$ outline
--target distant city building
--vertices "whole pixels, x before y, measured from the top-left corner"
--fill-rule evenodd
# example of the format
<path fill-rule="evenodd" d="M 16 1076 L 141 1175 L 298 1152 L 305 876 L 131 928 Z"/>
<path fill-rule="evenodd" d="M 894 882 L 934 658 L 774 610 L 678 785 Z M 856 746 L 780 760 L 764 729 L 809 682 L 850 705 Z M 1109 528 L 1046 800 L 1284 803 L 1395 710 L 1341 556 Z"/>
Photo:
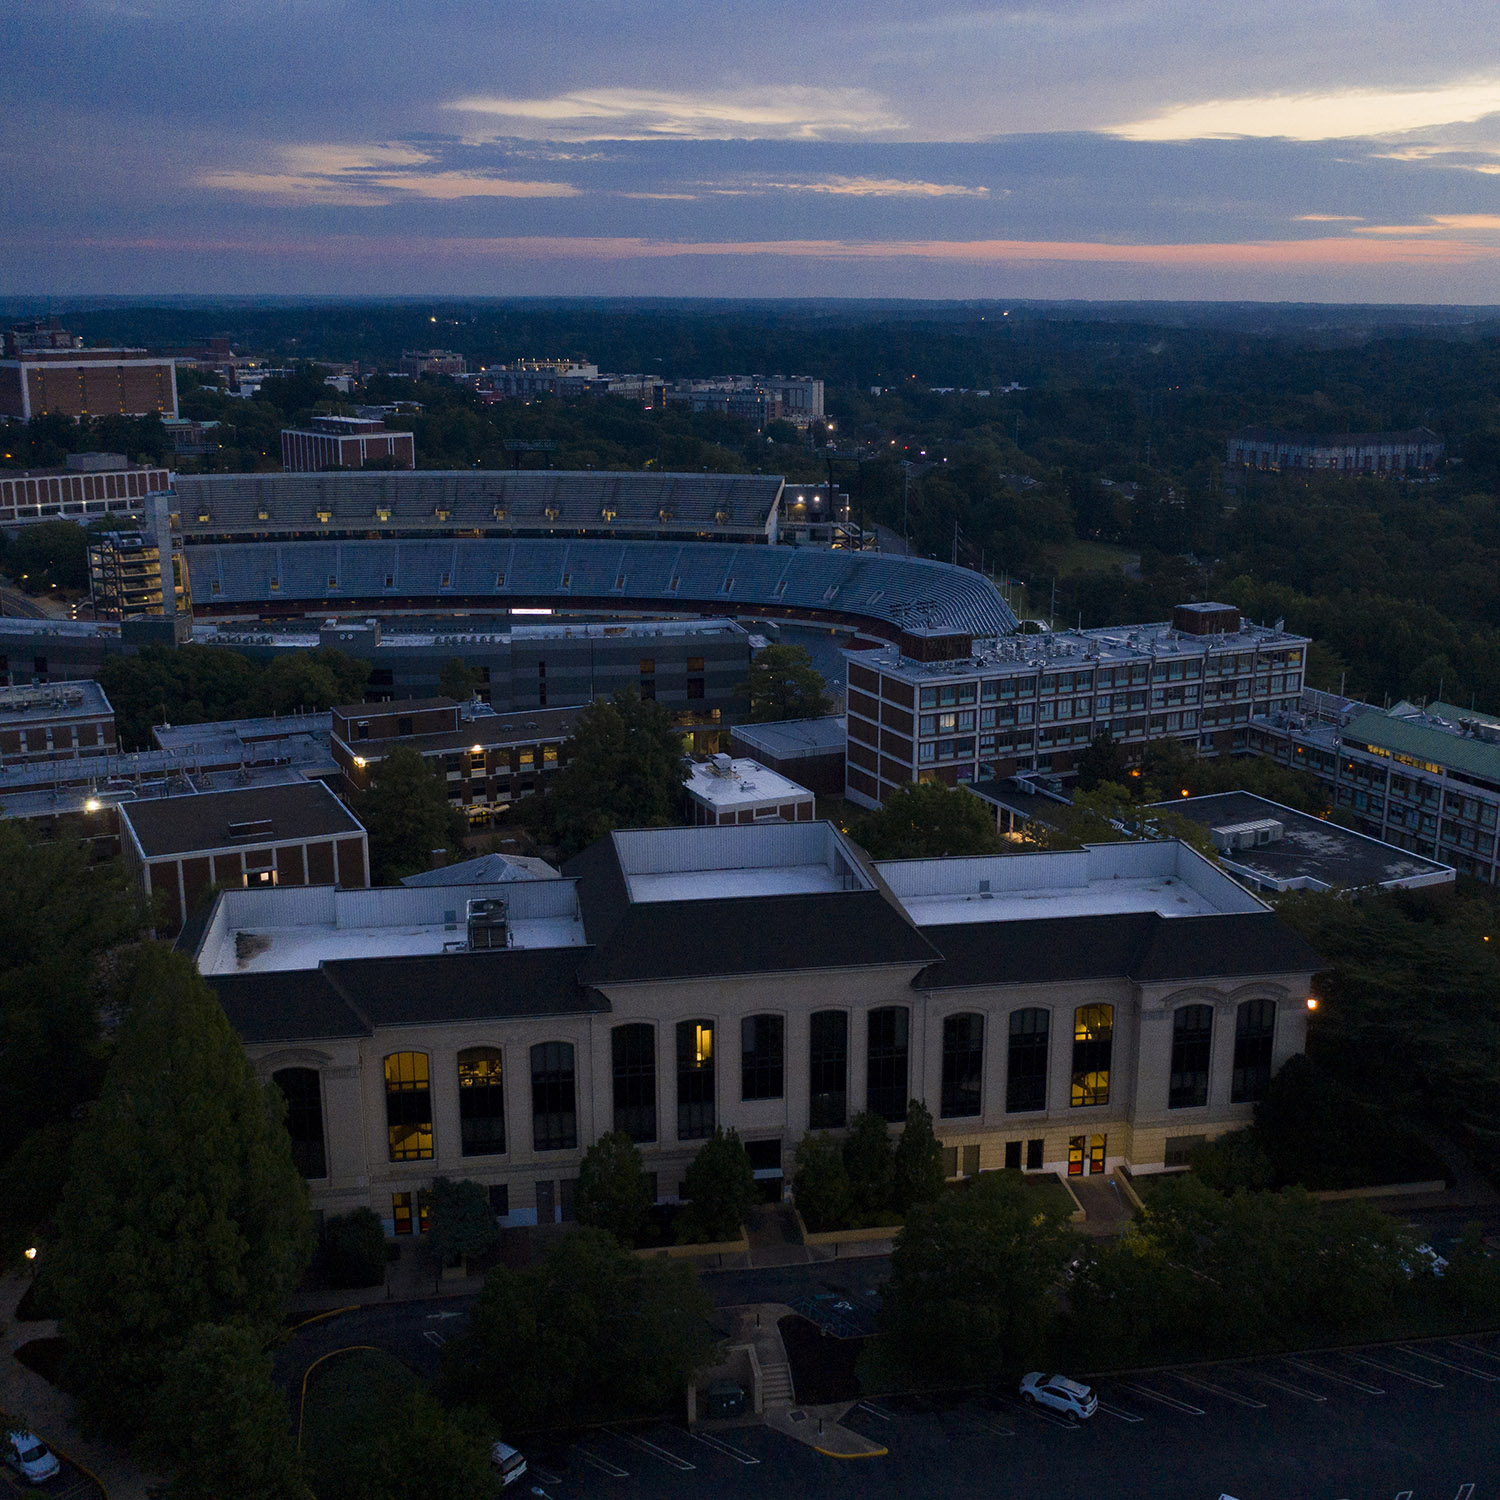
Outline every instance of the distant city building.
<path fill-rule="evenodd" d="M 313 418 L 305 428 L 283 430 L 281 434 L 282 467 L 289 472 L 311 473 L 334 469 L 362 469 L 372 466 L 409 470 L 415 467 L 414 438 L 412 433 L 388 430 L 383 420 L 372 417 L 321 416 Z"/>
<path fill-rule="evenodd" d="M 0 416 L 22 421 L 55 413 L 77 419 L 109 415 L 178 416 L 174 360 L 134 348 L 83 348 L 81 339 L 54 323 L 14 325 L 4 336 L 4 357 L 0 359 Z"/>
<path fill-rule="evenodd" d="M 218 451 L 220 446 L 217 436 L 220 422 L 181 418 L 163 418 L 162 425 L 173 447 L 174 453 L 179 456 L 204 456 Z"/>
<path fill-rule="evenodd" d="M 102 688 L 94 681 L 85 681 L 32 686 L 0 687 L 0 767 L 111 754 L 117 749 L 115 714 Z M 6 783 L 0 776 L 0 790 Z"/>
<path fill-rule="evenodd" d="M 123 859 L 148 896 L 164 898 L 172 930 L 184 924 L 212 885 L 225 888 L 326 885 L 365 889 L 371 882 L 366 830 L 334 793 L 319 781 L 291 785 L 247 788 L 122 803 L 118 809 Z M 254 952 L 255 936 L 247 931 L 240 940 Z"/>
<path fill-rule="evenodd" d="M 475 379 L 475 389 L 482 399 L 494 401 L 515 399 L 530 400 L 540 397 L 576 397 L 588 394 L 618 395 L 650 406 L 660 402 L 664 383 L 661 378 L 642 375 L 601 373 L 596 364 L 581 361 L 524 359 L 505 364 L 485 367 Z"/>
<path fill-rule="evenodd" d="M 1251 717 L 1295 708 L 1301 691 L 1308 638 L 1247 623 L 1232 606 L 1208 603 L 1178 606 L 1171 622 L 1055 633 L 1015 634 L 977 643 L 949 633 L 905 632 L 899 645 L 849 651 L 847 785 L 850 800 L 873 808 L 904 782 L 936 780 L 955 785 L 1031 771 L 1070 773 L 1080 752 L 1105 730 L 1128 751 L 1160 738 L 1178 738 L 1207 756 L 1247 750 Z"/>
<path fill-rule="evenodd" d="M 147 496 L 169 490 L 172 474 L 167 468 L 133 465 L 121 454 L 83 453 L 67 455 L 64 468 L 37 470 L 0 470 L 0 526 L 14 526 L 30 522 L 74 518 L 84 521 L 102 515 L 138 513 L 144 509 Z"/>
<path fill-rule="evenodd" d="M 844 787 L 844 769 L 847 726 L 842 715 L 821 718 L 761 723 L 736 724 L 732 730 L 730 749 L 734 755 L 752 757 L 771 769 L 816 793 L 824 795 L 842 795 Z"/>
<path fill-rule="evenodd" d="M 433 375 L 461 376 L 466 372 L 465 357 L 459 352 L 437 349 L 423 351 L 403 351 L 398 366 L 399 372 L 409 376 Z"/>
<path fill-rule="evenodd" d="M 1387 476 L 1434 472 L 1445 452 L 1442 436 L 1424 427 L 1407 431 L 1310 435 L 1267 429 L 1251 429 L 1228 438 L 1228 462 L 1231 467 L 1261 470 L 1328 472 L 1348 476 Z"/>
<path fill-rule="evenodd" d="M 815 798 L 811 791 L 754 760 L 718 752 L 708 760 L 692 763 L 687 784 L 691 821 L 697 825 L 720 826 L 774 821 L 789 822 L 812 822 L 815 816 Z"/>
<path fill-rule="evenodd" d="M 694 412 L 713 411 L 754 423 L 758 427 L 774 420 L 785 420 L 804 427 L 824 417 L 824 381 L 807 377 L 722 376 L 709 379 L 677 381 L 666 388 L 663 398 L 669 403 L 685 404 Z"/>
<path fill-rule="evenodd" d="M 464 813 L 471 824 L 485 824 L 528 794 L 545 790 L 548 775 L 561 765 L 561 747 L 572 731 L 578 707 L 498 713 L 483 704 L 434 698 L 387 705 L 365 703 L 332 709 L 331 749 L 346 788 L 355 795 L 368 789 L 383 759 L 399 748 L 413 749 L 444 777 L 450 802 Z"/>

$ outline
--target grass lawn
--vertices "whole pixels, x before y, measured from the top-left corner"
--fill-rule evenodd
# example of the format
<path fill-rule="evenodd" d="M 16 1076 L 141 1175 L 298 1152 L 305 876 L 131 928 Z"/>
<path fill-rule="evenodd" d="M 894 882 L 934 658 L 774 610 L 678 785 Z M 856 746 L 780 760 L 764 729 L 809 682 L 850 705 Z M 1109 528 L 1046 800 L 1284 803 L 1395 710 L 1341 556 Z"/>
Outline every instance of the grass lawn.
<path fill-rule="evenodd" d="M 348 1492 L 341 1478 L 357 1470 L 359 1457 L 370 1449 L 375 1436 L 389 1425 L 390 1417 L 406 1397 L 421 1387 L 418 1377 L 395 1357 L 375 1349 L 357 1349 L 330 1357 L 310 1372 L 302 1415 L 301 1442 L 318 1494 L 340 1494 Z"/>
<path fill-rule="evenodd" d="M 1040 1174 L 1026 1174 L 1023 1179 L 1030 1191 L 1037 1195 L 1039 1206 L 1068 1218 L 1076 1211 L 1073 1199 L 1054 1173 Z"/>
<path fill-rule="evenodd" d="M 1125 547 L 1085 540 L 1075 540 L 1064 544 L 1048 544 L 1044 549 L 1048 566 L 1060 578 L 1088 572 L 1119 572 L 1127 561 L 1139 561 L 1139 554 Z"/>

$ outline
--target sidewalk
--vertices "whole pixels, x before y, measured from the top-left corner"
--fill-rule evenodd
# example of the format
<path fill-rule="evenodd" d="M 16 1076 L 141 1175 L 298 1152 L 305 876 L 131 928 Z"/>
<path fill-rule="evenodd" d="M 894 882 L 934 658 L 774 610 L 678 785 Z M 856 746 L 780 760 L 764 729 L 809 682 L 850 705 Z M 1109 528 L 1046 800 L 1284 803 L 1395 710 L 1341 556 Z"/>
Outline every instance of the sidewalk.
<path fill-rule="evenodd" d="M 1134 1213 L 1133 1207 L 1124 1196 L 1114 1178 L 1110 1176 L 1069 1177 L 1068 1184 L 1086 1215 L 1084 1222 L 1076 1227 L 1085 1235 L 1100 1237 L 1114 1236 L 1122 1233 Z"/>
<path fill-rule="evenodd" d="M 15 1311 L 29 1284 L 29 1278 L 12 1276 L 0 1279 L 0 1409 L 9 1415 L 23 1417 L 36 1434 L 95 1480 L 109 1500 L 149 1500 L 148 1486 L 157 1484 L 141 1474 L 128 1455 L 114 1446 L 85 1440 L 75 1428 L 72 1399 L 14 1358 L 16 1349 L 32 1340 L 57 1336 L 55 1320 L 17 1321 Z"/>

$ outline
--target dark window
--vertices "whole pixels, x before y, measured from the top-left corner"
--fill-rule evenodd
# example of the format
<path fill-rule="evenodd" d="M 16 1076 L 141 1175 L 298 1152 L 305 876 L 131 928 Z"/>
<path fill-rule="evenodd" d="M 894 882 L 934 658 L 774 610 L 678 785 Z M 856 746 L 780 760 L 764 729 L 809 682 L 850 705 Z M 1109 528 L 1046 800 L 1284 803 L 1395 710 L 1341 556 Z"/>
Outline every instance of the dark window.
<path fill-rule="evenodd" d="M 612 1033 L 613 1108 L 613 1128 L 636 1142 L 653 1142 L 657 1139 L 655 1034 L 652 1025 L 632 1024 L 616 1027 Z"/>
<path fill-rule="evenodd" d="M 1263 1000 L 1245 1001 L 1238 1007 L 1232 1080 L 1231 1099 L 1234 1103 L 1257 1102 L 1264 1098 L 1270 1078 L 1276 1011 L 1275 1001 Z"/>
<path fill-rule="evenodd" d="M 975 1012 L 946 1017 L 943 1027 L 941 1117 L 946 1118 L 976 1116 L 981 1113 L 983 1065 L 983 1017 Z"/>
<path fill-rule="evenodd" d="M 784 1094 L 784 1024 L 782 1016 L 771 1014 L 743 1017 L 741 1024 L 742 1075 L 742 1100 L 779 1099 Z"/>
<path fill-rule="evenodd" d="M 493 1184 L 488 1187 L 488 1201 L 491 1212 L 497 1217 L 505 1217 L 509 1214 L 508 1191 L 508 1184 Z"/>
<path fill-rule="evenodd" d="M 713 1045 L 714 1039 L 712 1022 L 705 1020 L 689 1020 L 677 1025 L 677 1132 L 679 1140 L 705 1139 L 713 1134 L 715 1121 L 715 1102 Z"/>
<path fill-rule="evenodd" d="M 844 1011 L 820 1011 L 810 1016 L 810 1100 L 809 1123 L 811 1128 L 843 1127 L 847 1119 L 848 1016 Z"/>
<path fill-rule="evenodd" d="M 418 1052 L 402 1052 L 385 1057 L 386 1097 L 389 1159 L 394 1162 L 432 1158 L 433 1140 L 429 1079 L 429 1060 L 426 1054 Z"/>
<path fill-rule="evenodd" d="M 319 1075 L 315 1068 L 288 1068 L 274 1073 L 274 1081 L 287 1101 L 286 1124 L 291 1139 L 294 1162 L 301 1176 L 310 1179 L 319 1179 L 327 1176 L 323 1120 Z"/>
<path fill-rule="evenodd" d="M 1004 1152 L 1004 1165 L 1007 1170 L 1020 1170 L 1022 1166 L 1022 1149 L 1023 1143 L 1019 1140 L 1005 1142 Z"/>
<path fill-rule="evenodd" d="M 1207 1137 L 1203 1135 L 1167 1137 L 1165 1142 L 1164 1157 L 1164 1167 L 1185 1167 L 1190 1165 L 1192 1156 L 1195 1150 L 1206 1143 Z"/>
<path fill-rule="evenodd" d="M 461 1130 L 462 1155 L 471 1156 L 503 1153 L 506 1149 L 502 1068 L 502 1054 L 498 1048 L 474 1048 L 459 1052 L 457 1060 Z"/>
<path fill-rule="evenodd" d="M 686 688 L 686 697 L 691 700 L 700 700 L 705 698 L 705 678 L 688 678 Z"/>
<path fill-rule="evenodd" d="M 1108 1104 L 1112 1053 L 1112 1025 L 1113 1007 L 1108 1005 L 1078 1007 L 1075 1013 L 1075 1033 L 1072 1062 L 1071 1105 L 1075 1107 L 1102 1105 Z"/>
<path fill-rule="evenodd" d="M 413 732 L 413 721 L 411 717 L 404 716 L 398 717 L 397 726 L 397 730 L 398 736 L 411 736 Z"/>
<path fill-rule="evenodd" d="M 1027 1140 L 1026 1147 L 1026 1170 L 1041 1170 L 1044 1162 L 1044 1138 L 1035 1138 Z"/>
<path fill-rule="evenodd" d="M 533 1045 L 531 1052 L 533 1135 L 534 1149 L 539 1151 L 569 1149 L 577 1147 L 574 1051 L 572 1044 L 561 1042 Z"/>
<path fill-rule="evenodd" d="M 643 701 L 656 701 L 656 687 L 654 679 L 644 679 L 640 684 L 640 696 Z"/>
<path fill-rule="evenodd" d="M 1012 1012 L 1009 1021 L 1009 1038 L 1006 1105 L 1007 1112 L 1037 1111 L 1046 1109 L 1049 1027 L 1049 1012 L 1033 1008 Z"/>
<path fill-rule="evenodd" d="M 890 1122 L 904 1120 L 908 1101 L 909 1037 L 909 1010 L 905 1007 L 888 1007 L 871 1011 L 868 1016 L 867 1083 L 867 1109 Z"/>
<path fill-rule="evenodd" d="M 1208 1005 L 1189 1005 L 1177 1009 L 1174 1014 L 1171 1064 L 1168 1107 L 1174 1109 L 1206 1106 L 1208 1098 L 1213 1009 Z"/>

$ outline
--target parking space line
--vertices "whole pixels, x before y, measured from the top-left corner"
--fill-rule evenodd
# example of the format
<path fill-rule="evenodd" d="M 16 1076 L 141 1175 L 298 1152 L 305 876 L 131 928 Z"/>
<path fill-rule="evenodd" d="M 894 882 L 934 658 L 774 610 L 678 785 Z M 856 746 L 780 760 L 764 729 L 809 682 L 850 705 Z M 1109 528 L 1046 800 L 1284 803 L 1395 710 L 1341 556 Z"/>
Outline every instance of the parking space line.
<path fill-rule="evenodd" d="M 640 1436 L 605 1428 L 609 1435 L 666 1463 L 682 1472 L 694 1471 L 697 1465 Z"/>
<path fill-rule="evenodd" d="M 687 1435 L 694 1440 L 746 1466 L 757 1465 L 762 1461 L 758 1458 L 715 1436 L 691 1432 Z"/>
<path fill-rule="evenodd" d="M 1465 1483 L 1460 1486 L 1454 1500 L 1470 1500 L 1473 1495 L 1475 1487 L 1474 1483 Z"/>
<path fill-rule="evenodd" d="M 562 1483 L 561 1478 L 533 1462 L 528 1462 L 528 1470 L 543 1483 L 556 1485 Z"/>
<path fill-rule="evenodd" d="M 1329 1380 L 1338 1384 L 1347 1386 L 1372 1396 L 1384 1396 L 1384 1389 L 1341 1372 L 1337 1372 L 1312 1363 L 1288 1357 L 1284 1362 L 1294 1368 Z"/>
<path fill-rule="evenodd" d="M 1320 1404 L 1325 1404 L 1327 1399 L 1323 1394 L 1299 1387 L 1260 1370 L 1250 1370 L 1246 1373 L 1253 1379 L 1289 1394 Z"/>
<path fill-rule="evenodd" d="M 1123 1408 L 1116 1407 L 1109 1403 L 1099 1400 L 1097 1409 L 1120 1420 L 1130 1423 L 1139 1423 L 1145 1420 L 1141 1415 L 1129 1411 Z"/>
<path fill-rule="evenodd" d="M 445 1336 L 435 1330 L 424 1330 L 422 1336 L 426 1340 L 438 1348 L 443 1347 L 446 1342 Z"/>
<path fill-rule="evenodd" d="M 1045 1409 L 1036 1404 L 1023 1401 L 1019 1398 L 996 1397 L 996 1401 L 1004 1401 L 1007 1407 L 1014 1405 L 1031 1416 L 1067 1430 L 1079 1431 L 1079 1424 L 1072 1422 L 1053 1412 Z"/>
<path fill-rule="evenodd" d="M 1015 1429 L 999 1425 L 984 1414 L 967 1410 L 962 1413 L 963 1420 L 993 1435 L 1009 1437 L 1017 1435 Z"/>
<path fill-rule="evenodd" d="M 890 1422 L 893 1418 L 892 1414 L 873 1403 L 866 1401 L 859 1401 L 855 1409 L 861 1410 L 885 1422 Z"/>
<path fill-rule="evenodd" d="M 1186 1414 L 1205 1415 L 1204 1409 L 1144 1386 L 1126 1384 L 1122 1388 L 1146 1399 L 1155 1401 Z"/>
<path fill-rule="evenodd" d="M 592 1466 L 611 1477 L 620 1478 L 629 1478 L 629 1472 L 615 1465 L 580 1447 L 575 1449 L 579 1457 Z"/>
<path fill-rule="evenodd" d="M 1362 1355 L 1345 1353 L 1344 1357 L 1353 1361 L 1385 1372 L 1430 1389 L 1444 1389 L 1444 1382 L 1404 1370 L 1397 1366 L 1381 1362 Z"/>
<path fill-rule="evenodd" d="M 1265 1410 L 1268 1404 L 1194 1376 L 1185 1375 L 1178 1372 L 1173 1372 L 1173 1378 L 1190 1385 L 1222 1397 L 1247 1408 Z"/>
<path fill-rule="evenodd" d="M 1484 1358 L 1500 1362 L 1500 1353 L 1486 1349 L 1463 1340 L 1454 1339 L 1447 1342 L 1452 1345 L 1468 1353 L 1474 1354 Z"/>
<path fill-rule="evenodd" d="M 1410 1346 L 1397 1346 L 1402 1353 L 1451 1370 L 1459 1372 L 1488 1383 L 1500 1383 L 1500 1374 L 1493 1373 L 1454 1363 Z"/>
<path fill-rule="evenodd" d="M 1396 1495 L 1395 1500 L 1412 1500 L 1413 1491 L 1409 1490 L 1403 1490 Z"/>

